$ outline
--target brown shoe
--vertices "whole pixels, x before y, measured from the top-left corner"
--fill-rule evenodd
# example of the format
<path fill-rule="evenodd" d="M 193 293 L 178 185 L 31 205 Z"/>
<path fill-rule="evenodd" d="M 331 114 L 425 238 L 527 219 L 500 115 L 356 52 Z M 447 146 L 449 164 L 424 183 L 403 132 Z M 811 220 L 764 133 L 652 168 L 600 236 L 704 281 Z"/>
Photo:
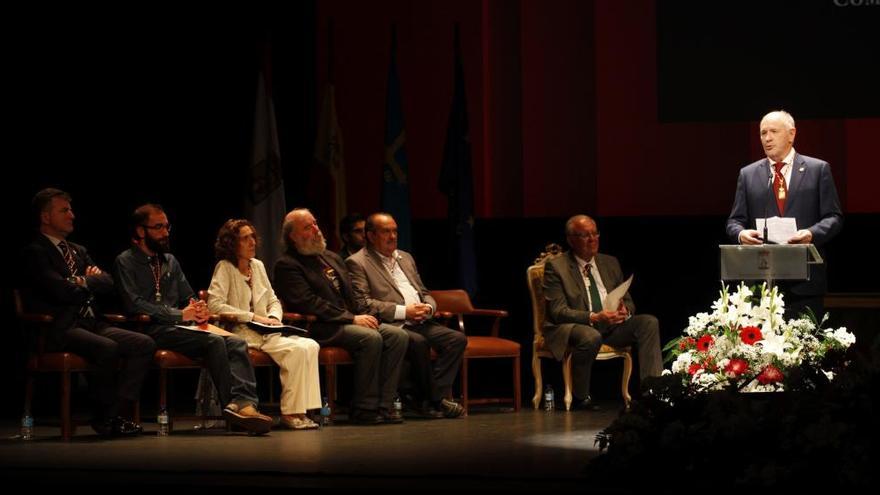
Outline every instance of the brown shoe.
<path fill-rule="evenodd" d="M 232 424 L 239 426 L 251 433 L 258 434 L 264 434 L 270 431 L 272 424 L 272 420 L 270 417 L 260 414 L 254 406 L 250 405 L 241 408 L 236 404 L 229 404 L 223 411 L 224 418 Z"/>
<path fill-rule="evenodd" d="M 457 418 L 462 416 L 465 411 L 463 406 L 449 399 L 444 398 L 440 400 L 443 411 L 443 415 L 447 418 Z"/>
<path fill-rule="evenodd" d="M 281 424 L 290 429 L 297 430 L 315 429 L 319 428 L 319 425 L 307 417 L 297 417 L 293 415 L 286 415 L 282 414 L 280 418 Z"/>

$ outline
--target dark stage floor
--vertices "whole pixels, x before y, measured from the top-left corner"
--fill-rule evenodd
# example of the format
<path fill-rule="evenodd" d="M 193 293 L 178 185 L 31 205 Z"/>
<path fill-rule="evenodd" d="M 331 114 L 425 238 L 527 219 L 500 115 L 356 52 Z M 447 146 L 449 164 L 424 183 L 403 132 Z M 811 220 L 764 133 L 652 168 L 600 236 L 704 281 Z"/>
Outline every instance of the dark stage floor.
<path fill-rule="evenodd" d="M 593 437 L 616 417 L 620 405 L 609 401 L 601 412 L 546 412 L 523 409 L 520 413 L 475 411 L 468 417 L 455 420 L 424 420 L 411 418 L 401 425 L 350 426 L 341 419 L 323 430 L 300 431 L 276 430 L 264 437 L 249 437 L 243 433 L 228 433 L 222 429 L 196 431 L 193 422 L 179 422 L 170 437 L 157 437 L 155 423 L 145 423 L 146 434 L 135 439 L 100 440 L 88 426 L 80 426 L 72 442 L 61 442 L 58 427 L 37 426 L 35 440 L 25 442 L 14 438 L 19 429 L 11 422 L 2 423 L 0 449 L 1 476 L 9 481 L 57 485 L 90 484 L 135 486 L 152 485 L 198 485 L 235 488 L 265 486 L 286 486 L 309 490 L 340 490 L 374 488 L 403 489 L 419 487 L 421 491 L 525 491 L 583 487 L 582 469 L 597 452 Z"/>

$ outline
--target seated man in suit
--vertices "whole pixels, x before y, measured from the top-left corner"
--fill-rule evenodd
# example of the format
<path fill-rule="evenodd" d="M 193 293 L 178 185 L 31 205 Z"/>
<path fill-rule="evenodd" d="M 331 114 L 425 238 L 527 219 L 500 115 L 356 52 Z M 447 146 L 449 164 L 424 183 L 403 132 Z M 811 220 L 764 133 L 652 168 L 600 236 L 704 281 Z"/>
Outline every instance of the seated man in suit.
<path fill-rule="evenodd" d="M 191 358 L 203 358 L 216 387 L 226 420 L 254 434 L 268 433 L 273 419 L 259 413 L 255 374 L 247 352 L 247 342 L 234 335 L 223 336 L 208 332 L 181 328 L 175 325 L 207 322 L 209 315 L 206 304 L 202 301 L 198 301 L 175 256 L 169 252 L 171 226 L 162 207 L 156 204 L 144 204 L 133 212 L 130 226 L 132 247 L 117 256 L 115 264 L 116 285 L 128 313 L 148 315 L 152 321 L 144 327 L 143 332 L 153 338 L 159 347 L 181 353 Z"/>
<path fill-rule="evenodd" d="M 156 346 L 152 339 L 144 335 L 112 326 L 96 318 L 98 311 L 94 295 L 113 293 L 113 279 L 95 265 L 84 247 L 67 240 L 68 235 L 72 233 L 74 216 L 69 195 L 59 189 L 48 188 L 38 192 L 33 198 L 32 205 L 39 232 L 32 243 L 26 247 L 23 258 L 25 273 L 24 302 L 29 310 L 49 314 L 54 318 L 50 332 L 46 337 L 47 351 L 68 351 L 81 355 L 95 367 L 89 374 L 89 384 L 95 410 L 92 425 L 96 432 L 103 436 L 123 436 L 139 434 L 142 430 L 140 426 L 120 416 L 120 406 L 126 409 L 125 414 L 133 413 L 131 406 L 138 400 L 144 377 L 152 362 Z"/>
<path fill-rule="evenodd" d="M 350 272 L 355 293 L 381 320 L 404 329 L 410 335 L 407 355 L 417 387 L 418 412 L 427 417 L 459 417 L 464 411 L 462 406 L 450 400 L 452 385 L 460 368 L 468 338 L 463 334 L 429 320 L 436 309 L 436 303 L 422 282 L 412 256 L 408 253 L 397 249 L 397 225 L 393 217 L 386 213 L 374 213 L 367 218 L 365 227 L 367 240 L 366 247 L 348 258 L 346 262 Z M 436 363 L 432 366 L 430 355 L 432 347 L 438 353 Z"/>
<path fill-rule="evenodd" d="M 557 360 L 561 360 L 568 346 L 572 351 L 573 409 L 597 410 L 589 394 L 591 368 L 602 344 L 618 347 L 636 345 L 641 378 L 660 375 L 662 371 L 658 321 L 653 315 L 634 315 L 635 307 L 628 291 L 617 308 L 603 308 L 603 302 L 608 292 L 625 281 L 618 261 L 615 257 L 599 253 L 599 234 L 595 221 L 586 215 L 577 215 L 567 221 L 565 230 L 570 251 L 546 262 L 543 288 L 546 301 L 547 316 L 544 328 L 545 344 Z"/>
<path fill-rule="evenodd" d="M 306 209 L 294 209 L 286 215 L 283 226 L 283 237 L 288 249 L 274 267 L 274 286 L 285 310 L 314 315 L 317 319 L 310 327 L 312 337 L 322 345 L 338 345 L 349 351 L 354 357 L 354 388 L 349 417 L 352 422 L 362 424 L 399 423 L 403 421 L 402 415 L 391 407 L 397 388 L 401 365 L 407 346 L 407 333 L 400 328 L 381 323 L 355 298 L 348 271 L 342 259 L 335 253 L 326 249 L 326 241 L 313 215 Z"/>

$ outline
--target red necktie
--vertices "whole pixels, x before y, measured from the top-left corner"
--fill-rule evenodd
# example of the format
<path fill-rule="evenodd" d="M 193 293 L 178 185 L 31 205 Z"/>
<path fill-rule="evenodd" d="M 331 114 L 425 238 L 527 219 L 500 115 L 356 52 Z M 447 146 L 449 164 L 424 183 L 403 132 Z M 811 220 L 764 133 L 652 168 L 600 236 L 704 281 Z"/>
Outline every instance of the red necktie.
<path fill-rule="evenodd" d="M 780 162 L 774 164 L 775 171 L 773 185 L 774 192 L 780 217 L 784 215 L 784 209 L 787 197 L 787 188 L 784 176 L 781 171 L 785 164 Z"/>

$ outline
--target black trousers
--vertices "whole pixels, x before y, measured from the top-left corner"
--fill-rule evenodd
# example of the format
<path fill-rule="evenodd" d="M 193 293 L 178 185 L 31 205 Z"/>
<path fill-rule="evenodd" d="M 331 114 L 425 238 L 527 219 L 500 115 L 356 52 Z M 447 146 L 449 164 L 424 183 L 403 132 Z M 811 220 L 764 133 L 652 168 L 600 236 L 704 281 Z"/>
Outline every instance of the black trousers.
<path fill-rule="evenodd" d="M 63 350 L 81 355 L 93 365 L 94 369 L 89 372 L 89 387 L 97 421 L 118 416 L 120 399 L 138 401 L 144 378 L 153 360 L 156 345 L 152 338 L 140 333 L 115 327 L 91 318 L 83 318 L 77 321 L 76 325 L 65 333 Z"/>
<path fill-rule="evenodd" d="M 467 342 L 467 336 L 463 333 L 432 322 L 426 322 L 420 325 L 403 325 L 409 336 L 406 358 L 410 363 L 410 374 L 417 388 L 418 399 L 436 401 L 451 393 L 451 388 L 460 369 Z M 432 347 L 438 355 L 436 362 L 432 363 L 430 354 Z"/>

